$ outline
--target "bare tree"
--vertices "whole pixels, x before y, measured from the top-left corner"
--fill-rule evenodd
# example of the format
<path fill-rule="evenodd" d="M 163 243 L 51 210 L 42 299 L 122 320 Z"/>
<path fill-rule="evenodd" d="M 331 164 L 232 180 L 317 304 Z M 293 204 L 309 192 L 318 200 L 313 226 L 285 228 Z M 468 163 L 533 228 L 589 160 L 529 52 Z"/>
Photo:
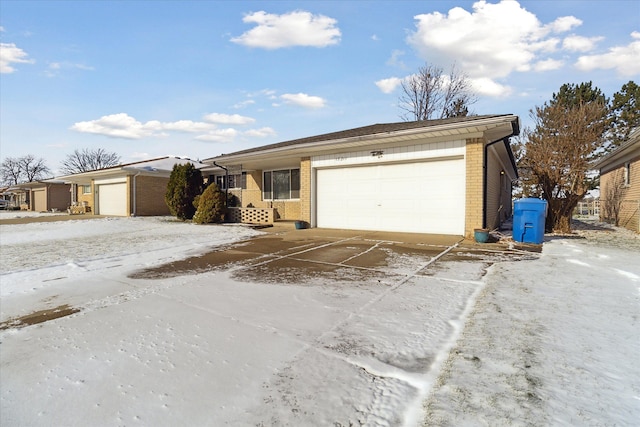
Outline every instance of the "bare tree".
<path fill-rule="evenodd" d="M 571 232 L 571 213 L 578 203 L 593 186 L 588 174 L 592 161 L 605 142 L 603 138 L 606 122 L 607 106 L 599 100 L 590 102 L 567 105 L 559 102 L 547 104 L 532 111 L 531 115 L 536 128 L 524 130 L 526 142 L 524 146 L 525 151 L 518 168 L 526 172 L 520 176 L 524 179 L 523 186 L 531 196 L 540 196 L 548 201 L 548 213 L 546 223 L 546 231 Z"/>
<path fill-rule="evenodd" d="M 617 170 L 609 179 L 606 183 L 607 185 L 602 187 L 601 200 L 603 211 L 603 219 L 613 222 L 615 226 L 619 226 L 620 217 L 620 213 L 622 206 L 626 189 L 624 181 L 624 174 L 621 170 Z"/>
<path fill-rule="evenodd" d="M 3 185 L 15 185 L 19 183 L 21 179 L 21 170 L 19 158 L 7 157 L 2 162 L 0 166 L 0 173 Z"/>
<path fill-rule="evenodd" d="M 32 155 L 27 155 L 20 158 L 20 161 L 22 169 L 26 182 L 32 182 L 37 180 L 46 178 L 46 177 L 51 175 L 51 171 L 46 165 L 44 158 L 37 158 Z"/>
<path fill-rule="evenodd" d="M 469 114 L 469 106 L 476 102 L 477 98 L 472 90 L 471 83 L 465 74 L 457 70 L 455 64 L 451 67 L 449 74 L 445 74 L 443 68 L 428 64 L 419 68 L 417 73 L 403 80 L 401 84 L 403 93 L 399 99 L 399 107 L 406 112 L 401 116 L 405 121 L 418 120 L 441 119 L 451 117 L 463 117 Z"/>
<path fill-rule="evenodd" d="M 120 156 L 112 152 L 107 152 L 105 149 L 99 148 L 97 149 L 84 149 L 80 150 L 76 149 L 73 153 L 68 155 L 61 165 L 61 172 L 68 174 L 72 174 L 90 171 L 118 165 L 120 161 Z"/>
<path fill-rule="evenodd" d="M 15 185 L 24 182 L 30 182 L 45 178 L 52 173 L 42 158 L 37 158 L 33 155 L 29 154 L 22 157 L 15 158 L 11 157 L 5 158 L 0 165 L 0 174 L 2 178 L 2 182 L 7 185 Z"/>

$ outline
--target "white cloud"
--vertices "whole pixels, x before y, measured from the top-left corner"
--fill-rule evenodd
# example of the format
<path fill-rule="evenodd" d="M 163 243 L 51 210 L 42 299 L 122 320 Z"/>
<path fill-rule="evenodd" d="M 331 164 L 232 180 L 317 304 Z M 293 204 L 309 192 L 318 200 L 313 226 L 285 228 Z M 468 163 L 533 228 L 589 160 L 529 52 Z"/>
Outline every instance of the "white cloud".
<path fill-rule="evenodd" d="M 640 38 L 640 32 L 635 31 L 630 34 L 633 40 L 628 46 L 618 46 L 610 48 L 607 53 L 598 55 L 588 55 L 579 57 L 575 65 L 579 69 L 583 71 L 590 71 L 596 69 L 615 69 L 620 76 L 633 76 L 640 75 Z"/>
<path fill-rule="evenodd" d="M 340 43 L 341 31 L 336 26 L 337 20 L 321 15 L 315 15 L 305 11 L 295 11 L 280 15 L 260 11 L 246 15 L 242 21 L 246 23 L 255 23 L 257 26 L 237 37 L 231 39 L 232 42 L 252 47 L 257 47 L 269 49 L 274 49 L 293 46 L 301 46 L 324 47 Z"/>
<path fill-rule="evenodd" d="M 545 71 L 549 71 L 559 69 L 564 65 L 564 61 L 560 60 L 551 59 L 542 60 L 537 62 L 533 67 L 535 71 L 540 72 Z"/>
<path fill-rule="evenodd" d="M 435 12 L 415 16 L 416 30 L 408 36 L 407 41 L 418 53 L 421 58 L 438 66 L 447 67 L 454 63 L 472 79 L 484 82 L 481 87 L 494 87 L 487 92 L 504 94 L 504 88 L 496 80 L 507 76 L 514 72 L 525 72 L 534 69 L 537 64 L 551 66 L 550 62 L 540 62 L 540 54 L 556 51 L 561 40 L 551 34 L 570 30 L 583 22 L 572 16 L 561 17 L 547 25 L 543 25 L 534 14 L 522 7 L 517 1 L 504 0 L 494 4 L 479 0 L 473 4 L 471 12 L 459 7 L 454 7 L 446 14 Z"/>
<path fill-rule="evenodd" d="M 484 95 L 497 98 L 510 96 L 513 90 L 510 86 L 502 85 L 491 79 L 487 78 L 471 78 L 470 80 L 472 85 L 476 92 L 480 95 Z"/>
<path fill-rule="evenodd" d="M 227 114 L 216 113 L 212 113 L 204 116 L 204 120 L 214 123 L 225 124 L 243 125 L 255 122 L 253 118 L 236 114 L 231 115 Z"/>
<path fill-rule="evenodd" d="M 269 127 L 265 127 L 258 129 L 254 129 L 248 130 L 244 132 L 244 135 L 248 136 L 253 137 L 263 138 L 269 136 L 275 136 L 276 134 L 275 130 Z"/>
<path fill-rule="evenodd" d="M 401 50 L 393 50 L 391 56 L 387 61 L 386 64 L 392 66 L 396 66 L 400 68 L 406 68 L 404 62 L 400 59 L 404 54 L 405 56 L 405 52 Z"/>
<path fill-rule="evenodd" d="M 48 68 L 45 72 L 46 77 L 54 77 L 58 75 L 61 70 L 65 70 L 76 69 L 86 71 L 93 71 L 95 67 L 88 66 L 84 64 L 80 63 L 60 62 L 53 62 L 48 64 Z"/>
<path fill-rule="evenodd" d="M 580 26 L 583 22 L 579 19 L 575 17 L 571 16 L 562 17 L 558 18 L 550 24 L 544 27 L 555 33 L 560 33 L 569 31 L 576 27 Z"/>
<path fill-rule="evenodd" d="M 604 37 L 586 37 L 575 35 L 571 35 L 566 37 L 563 41 L 562 45 L 562 49 L 574 52 L 587 52 L 593 50 L 598 42 L 604 39 Z"/>
<path fill-rule="evenodd" d="M 374 33 L 371 37 L 371 40 L 375 41 L 379 41 L 380 40 L 378 36 L 375 34 Z"/>
<path fill-rule="evenodd" d="M 307 94 L 301 93 L 296 94 L 284 94 L 279 97 L 283 99 L 285 103 L 290 104 L 301 106 L 307 108 L 320 108 L 324 107 L 326 102 L 323 98 L 316 96 L 311 96 Z"/>
<path fill-rule="evenodd" d="M 15 69 L 12 64 L 19 63 L 26 63 L 31 64 L 36 61 L 27 58 L 28 54 L 24 51 L 12 43 L 0 43 L 0 73 L 13 73 Z"/>
<path fill-rule="evenodd" d="M 241 109 L 253 104 L 255 104 L 255 100 L 249 99 L 248 100 L 242 101 L 237 103 L 232 106 L 232 108 L 237 109 Z"/>
<path fill-rule="evenodd" d="M 211 142 L 230 142 L 234 140 L 238 134 L 238 130 L 231 128 L 227 128 L 225 129 L 218 129 L 210 131 L 205 134 L 197 136 L 195 139 L 202 141 Z"/>
<path fill-rule="evenodd" d="M 215 129 L 215 125 L 207 123 L 184 120 L 173 122 L 162 122 L 154 120 L 143 123 L 125 113 L 119 113 L 101 117 L 100 119 L 75 123 L 70 129 L 78 132 L 96 134 L 117 138 L 132 139 L 139 139 L 152 136 L 157 137 L 168 136 L 164 131 L 197 132 L 203 132 Z"/>
<path fill-rule="evenodd" d="M 395 77 L 390 77 L 392 78 L 382 79 L 375 82 L 376 85 L 383 93 L 388 94 L 392 92 L 402 83 L 402 79 Z"/>

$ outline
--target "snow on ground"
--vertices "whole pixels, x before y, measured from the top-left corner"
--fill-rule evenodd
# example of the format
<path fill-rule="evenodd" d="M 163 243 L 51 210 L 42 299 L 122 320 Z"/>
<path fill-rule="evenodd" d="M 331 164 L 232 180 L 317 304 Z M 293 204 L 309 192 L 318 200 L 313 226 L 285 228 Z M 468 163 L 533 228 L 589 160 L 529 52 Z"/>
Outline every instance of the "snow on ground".
<path fill-rule="evenodd" d="M 417 425 L 426 413 L 425 425 L 630 425 L 640 418 L 640 375 L 636 357 L 639 351 L 640 271 L 637 261 L 640 239 L 620 231 L 584 231 L 585 239 L 554 238 L 546 243 L 540 260 L 496 264 L 482 278 L 483 263 L 455 262 L 428 274 L 417 274 L 433 262 L 419 257 L 402 259 L 399 272 L 385 271 L 374 277 L 338 278 L 294 284 L 259 283 L 240 280 L 233 270 L 153 280 L 129 279 L 130 272 L 187 257 L 258 233 L 235 226 L 197 226 L 159 218 L 106 218 L 94 220 L 0 225 L 1 284 L 0 322 L 51 307 L 77 307 L 82 311 L 37 325 L 0 331 L 0 423 L 8 425 Z"/>
<path fill-rule="evenodd" d="M 528 425 L 639 426 L 640 414 L 640 273 L 640 236 L 622 229 L 592 227 L 569 237 L 553 237 L 545 243 L 542 257 L 534 262 L 500 263 L 493 266 L 486 277 L 486 285 L 425 406 L 427 414 L 424 426 Z"/>

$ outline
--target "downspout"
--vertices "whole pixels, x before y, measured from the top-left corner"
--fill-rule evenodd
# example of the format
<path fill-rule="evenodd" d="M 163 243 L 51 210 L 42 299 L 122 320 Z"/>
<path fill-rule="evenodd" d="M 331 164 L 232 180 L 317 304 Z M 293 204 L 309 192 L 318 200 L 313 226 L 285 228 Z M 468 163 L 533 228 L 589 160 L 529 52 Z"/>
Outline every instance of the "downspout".
<path fill-rule="evenodd" d="M 488 149 L 491 146 L 497 143 L 502 142 L 507 146 L 509 142 L 508 137 L 515 135 L 513 133 L 508 136 L 498 140 L 492 142 L 488 144 L 484 147 L 483 162 L 483 210 L 482 229 L 487 227 L 487 196 L 488 188 L 487 190 L 488 173 L 487 169 Z M 510 159 L 512 162 L 517 175 L 517 169 L 515 166 L 515 161 L 511 152 L 510 147 L 506 147 L 509 148 L 507 151 L 510 155 Z"/>
<path fill-rule="evenodd" d="M 228 208 L 228 178 L 229 174 L 228 173 L 228 169 L 218 164 L 214 161 L 213 162 L 213 163 L 215 166 L 220 168 L 224 170 L 225 172 L 225 208 Z"/>
<path fill-rule="evenodd" d="M 133 202 L 133 210 L 132 215 L 134 218 L 137 214 L 137 192 L 136 194 L 137 186 L 137 176 L 141 174 L 141 172 L 137 172 L 133 177 L 133 190 L 132 194 Z"/>

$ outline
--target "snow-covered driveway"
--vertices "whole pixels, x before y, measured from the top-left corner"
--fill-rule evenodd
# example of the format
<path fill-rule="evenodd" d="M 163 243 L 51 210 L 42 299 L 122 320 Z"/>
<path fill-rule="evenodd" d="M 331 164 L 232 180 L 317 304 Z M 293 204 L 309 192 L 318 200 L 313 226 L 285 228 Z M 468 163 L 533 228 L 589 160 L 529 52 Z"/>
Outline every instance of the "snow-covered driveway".
<path fill-rule="evenodd" d="M 450 270 L 445 262 L 437 269 L 428 268 L 447 247 L 429 248 L 423 252 L 393 251 L 386 242 L 349 238 L 293 243 L 274 255 L 261 255 L 252 261 L 195 275 L 165 274 L 164 279 L 131 279 L 131 273 L 182 260 L 258 233 L 241 227 L 188 225 L 160 218 L 108 218 L 92 220 L 2 226 L 2 301 L 0 322 L 9 327 L 11 319 L 46 309 L 80 309 L 77 313 L 22 328 L 11 327 L 1 332 L 1 410 L 3 422 L 13 425 L 333 425 L 344 424 L 390 425 L 419 422 L 421 404 L 454 337 L 471 298 L 481 287 L 482 264 L 466 262 L 466 267 Z M 358 260 L 363 253 L 382 261 L 376 269 L 359 265 Z M 317 258 L 309 268 L 302 266 L 313 252 Z"/>
<path fill-rule="evenodd" d="M 0 226 L 2 264 L 0 318 L 0 420 L 3 425 L 382 425 L 420 425 L 427 414 L 427 425 L 520 425 L 553 424 L 579 419 L 587 425 L 623 423 L 640 412 L 634 405 L 640 395 L 633 385 L 639 374 L 632 356 L 638 349 L 637 316 L 639 271 L 628 263 L 638 254 L 624 248 L 602 249 L 599 242 L 560 239 L 545 243 L 543 254 L 519 254 L 530 261 L 497 264 L 484 276 L 488 263 L 506 258 L 500 253 L 439 246 L 402 245 L 354 236 L 290 241 L 273 234 L 246 241 L 260 233 L 235 226 L 198 226 L 155 218 L 107 218 L 95 220 Z M 605 337 L 617 349 L 615 364 L 630 375 L 620 380 L 620 370 L 608 369 L 610 354 L 603 343 L 590 353 L 593 366 L 575 371 L 577 354 Z M 67 316 L 24 327 L 9 327 L 12 319 L 56 307 Z M 583 413 L 583 401 L 599 402 L 624 412 L 616 419 L 601 411 Z M 612 318 L 591 311 L 606 300 L 624 314 Z M 558 360 L 567 374 L 583 372 L 567 394 L 565 376 L 558 376 Z M 201 255 L 223 245 L 227 265 L 216 256 Z M 592 321 L 598 323 L 598 334 L 584 335 Z M 595 384 L 607 390 L 588 394 Z M 626 397 L 614 400 L 616 386 Z M 578 299 L 576 285 L 588 291 Z M 596 382 L 596 369 L 608 372 Z M 612 277 L 610 292 L 601 286 Z"/>

